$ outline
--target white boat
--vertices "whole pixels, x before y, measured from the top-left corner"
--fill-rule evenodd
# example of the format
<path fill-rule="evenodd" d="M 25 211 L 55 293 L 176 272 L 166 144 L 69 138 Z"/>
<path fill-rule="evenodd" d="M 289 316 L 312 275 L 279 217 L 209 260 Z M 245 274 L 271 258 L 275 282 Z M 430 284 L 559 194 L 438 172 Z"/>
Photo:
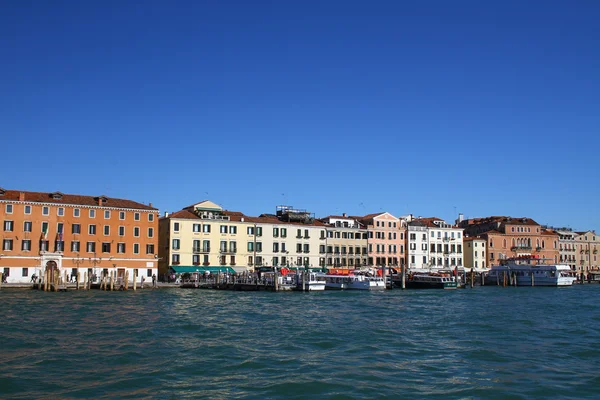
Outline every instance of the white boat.
<path fill-rule="evenodd" d="M 503 260 L 502 265 L 492 266 L 485 279 L 486 285 L 507 285 L 516 284 L 518 286 L 571 286 L 577 278 L 572 275 L 572 270 L 568 265 L 560 264 L 543 264 L 544 258 L 520 257 Z"/>
<path fill-rule="evenodd" d="M 325 290 L 326 282 L 325 277 L 321 274 L 316 273 L 312 272 L 307 272 L 296 275 L 296 290 L 301 291 L 321 291 Z"/>
<path fill-rule="evenodd" d="M 385 290 L 386 288 L 383 278 L 377 276 L 355 275 L 322 275 L 325 279 L 325 289 L 342 290 Z"/>

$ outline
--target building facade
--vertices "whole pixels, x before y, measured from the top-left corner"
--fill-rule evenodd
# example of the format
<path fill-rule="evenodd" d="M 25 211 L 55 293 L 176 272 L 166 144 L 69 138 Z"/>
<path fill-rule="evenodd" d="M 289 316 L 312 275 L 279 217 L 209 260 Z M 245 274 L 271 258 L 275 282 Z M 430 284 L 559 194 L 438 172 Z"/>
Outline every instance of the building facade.
<path fill-rule="evenodd" d="M 559 236 L 554 232 L 543 230 L 539 224 L 530 218 L 517 218 L 502 216 L 492 216 L 494 217 L 479 218 L 463 220 L 459 225 L 464 229 L 465 235 L 484 237 L 487 241 L 486 266 L 497 265 L 501 259 L 512 258 L 522 256 L 533 256 L 557 263 L 559 259 Z"/>
<path fill-rule="evenodd" d="M 388 266 L 393 267 L 399 267 L 405 264 L 405 256 L 404 251 L 406 231 L 400 218 L 396 217 L 386 211 L 385 213 L 372 214 L 361 217 L 357 217 L 356 220 L 366 227 L 368 239 L 367 249 L 368 253 L 368 265 L 374 267 L 379 268 Z"/>
<path fill-rule="evenodd" d="M 326 234 L 319 246 L 319 265 L 322 267 L 341 269 L 356 269 L 368 266 L 368 233 L 366 227 L 356 219 L 343 214 L 342 216 L 330 216 L 320 219 L 326 226 Z"/>
<path fill-rule="evenodd" d="M 58 270 L 63 277 L 66 271 L 70 279 L 74 279 L 81 272 L 80 280 L 84 278 L 83 273 L 99 277 L 114 271 L 121 280 L 128 271 L 131 280 L 136 277 L 157 275 L 158 241 L 158 210 L 152 206 L 129 200 L 110 198 L 106 196 L 90 196 L 66 194 L 59 192 L 46 193 L 8 190 L 0 189 L 0 218 L 3 222 L 2 239 L 2 251 L 0 255 L 0 266 L 9 283 L 29 283 L 36 277 L 42 277 L 46 270 Z"/>
<path fill-rule="evenodd" d="M 486 246 L 487 242 L 485 238 L 481 237 L 467 237 L 463 239 L 463 247 L 464 265 L 465 269 L 470 269 L 472 268 L 478 270 L 485 269 L 489 267 L 486 262 Z"/>
<path fill-rule="evenodd" d="M 439 218 L 431 217 L 433 218 L 421 218 L 411 219 L 408 223 L 408 237 L 407 242 L 409 262 L 409 268 L 418 269 L 429 269 L 436 268 L 441 269 L 448 268 L 453 269 L 457 267 L 463 267 L 463 229 L 448 223 Z"/>
<path fill-rule="evenodd" d="M 600 264 L 598 260 L 598 251 L 600 248 L 600 236 L 595 233 L 595 231 L 587 231 L 585 232 L 577 232 L 574 241 L 575 245 L 576 271 L 579 273 L 583 272 L 586 274 L 591 271 L 598 271 Z"/>
<path fill-rule="evenodd" d="M 227 271 L 236 272 L 253 271 L 258 267 L 283 267 L 296 268 L 300 267 L 317 268 L 320 262 L 319 247 L 325 242 L 326 232 L 324 223 L 315 220 L 313 216 L 304 210 L 297 210 L 287 206 L 279 206 L 274 214 L 263 214 L 257 217 L 247 216 L 242 213 L 225 210 L 215 202 L 203 201 L 160 218 L 160 274 L 171 272 L 184 272 Z"/>

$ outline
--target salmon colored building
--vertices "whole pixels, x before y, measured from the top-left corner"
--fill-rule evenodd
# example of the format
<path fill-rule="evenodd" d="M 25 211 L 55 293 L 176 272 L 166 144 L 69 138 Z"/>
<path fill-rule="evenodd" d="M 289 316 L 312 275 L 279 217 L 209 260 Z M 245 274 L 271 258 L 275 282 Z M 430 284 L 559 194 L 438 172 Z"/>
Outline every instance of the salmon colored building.
<path fill-rule="evenodd" d="M 0 219 L 3 225 L 1 235 L 0 270 L 6 277 L 8 283 L 29 283 L 36 277 L 41 277 L 47 269 L 58 269 L 63 277 L 66 273 L 74 279 L 80 271 L 82 281 L 85 271 L 91 277 L 100 277 L 113 271 L 122 279 L 128 270 L 131 282 L 134 276 L 150 278 L 157 274 L 158 252 L 158 210 L 148 205 L 129 200 L 111 198 L 106 196 L 90 196 L 67 194 L 57 192 L 47 193 L 0 189 Z"/>
<path fill-rule="evenodd" d="M 398 267 L 405 264 L 405 249 L 404 251 L 406 229 L 403 224 L 402 220 L 385 211 L 384 213 L 371 214 L 361 217 L 354 217 L 367 228 L 368 236 L 368 265 L 378 267 L 386 267 L 384 266 Z"/>

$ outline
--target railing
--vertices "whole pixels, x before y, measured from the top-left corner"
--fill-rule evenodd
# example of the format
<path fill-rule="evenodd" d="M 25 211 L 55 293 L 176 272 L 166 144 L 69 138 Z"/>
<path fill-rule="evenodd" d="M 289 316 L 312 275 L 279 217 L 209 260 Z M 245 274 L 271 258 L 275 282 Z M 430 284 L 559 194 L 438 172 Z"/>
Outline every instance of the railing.
<path fill-rule="evenodd" d="M 515 246 L 511 247 L 512 252 L 513 251 L 520 250 L 532 250 L 532 247 L 530 246 Z"/>

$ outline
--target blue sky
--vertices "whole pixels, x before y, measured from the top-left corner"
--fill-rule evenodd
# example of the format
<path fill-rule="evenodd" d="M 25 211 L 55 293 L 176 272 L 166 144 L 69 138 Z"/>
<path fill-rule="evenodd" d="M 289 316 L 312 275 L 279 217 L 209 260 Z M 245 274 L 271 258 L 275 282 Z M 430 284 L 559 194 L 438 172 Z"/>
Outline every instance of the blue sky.
<path fill-rule="evenodd" d="M 273 211 L 283 203 L 310 210 L 318 216 L 343 213 L 362 214 L 383 211 L 454 219 L 459 211 L 470 217 L 494 215 L 529 216 L 539 222 L 578 229 L 600 229 L 598 139 L 600 117 L 600 3 L 593 1 L 430 1 L 416 2 L 388 1 L 250 1 L 96 1 L 3 1 L 0 16 L 0 132 L 4 145 L 0 184 L 3 188 L 113 196 L 152 203 L 162 211 L 173 211 L 205 198 L 250 215 Z"/>

